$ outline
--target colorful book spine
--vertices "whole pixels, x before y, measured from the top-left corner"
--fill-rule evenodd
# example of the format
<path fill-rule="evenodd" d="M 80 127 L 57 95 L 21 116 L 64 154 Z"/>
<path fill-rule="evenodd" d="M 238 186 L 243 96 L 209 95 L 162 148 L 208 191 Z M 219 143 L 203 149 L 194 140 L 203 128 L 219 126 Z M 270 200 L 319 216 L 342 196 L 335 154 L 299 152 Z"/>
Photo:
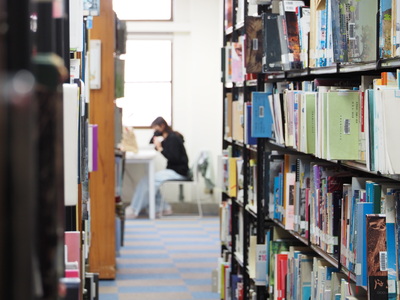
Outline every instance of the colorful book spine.
<path fill-rule="evenodd" d="M 378 300 L 383 299 L 388 299 L 388 283 L 387 260 L 386 221 L 385 215 L 370 214 L 366 216 L 366 221 L 367 257 L 368 292 L 370 299 Z"/>
<path fill-rule="evenodd" d="M 357 205 L 358 222 L 357 225 L 357 240 L 358 238 L 357 244 L 358 246 L 356 254 L 356 284 L 359 286 L 367 287 L 368 283 L 367 270 L 367 256 L 366 233 L 366 214 L 373 214 L 373 202 L 358 202 Z"/>
<path fill-rule="evenodd" d="M 269 102 L 268 97 L 271 93 L 257 92 L 252 92 L 252 120 L 251 133 L 252 137 L 257 138 L 272 138 L 273 126 L 273 122 L 271 108 Z"/>

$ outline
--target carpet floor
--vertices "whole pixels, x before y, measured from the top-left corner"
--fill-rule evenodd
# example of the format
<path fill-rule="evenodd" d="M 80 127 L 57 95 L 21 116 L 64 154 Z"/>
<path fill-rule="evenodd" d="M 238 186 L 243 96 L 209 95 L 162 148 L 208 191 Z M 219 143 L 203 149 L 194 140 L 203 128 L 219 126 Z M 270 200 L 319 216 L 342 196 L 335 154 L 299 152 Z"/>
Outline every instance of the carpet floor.
<path fill-rule="evenodd" d="M 180 300 L 199 299 L 206 300 L 219 299 L 219 293 L 211 293 L 211 271 L 217 267 L 217 260 L 220 254 L 219 229 L 219 219 L 214 217 L 199 219 L 182 219 L 169 217 L 156 220 L 140 219 L 126 221 L 124 246 L 120 250 L 120 254 L 117 258 L 117 271 L 116 280 L 108 281 L 100 281 L 100 300 L 121 300 L 146 299 Z"/>

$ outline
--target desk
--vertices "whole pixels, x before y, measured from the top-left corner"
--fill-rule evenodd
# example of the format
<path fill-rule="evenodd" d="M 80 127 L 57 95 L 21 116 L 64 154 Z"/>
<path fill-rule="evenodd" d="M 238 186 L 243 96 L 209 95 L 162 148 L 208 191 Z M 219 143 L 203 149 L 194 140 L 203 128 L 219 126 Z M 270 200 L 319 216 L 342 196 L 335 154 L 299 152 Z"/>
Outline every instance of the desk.
<path fill-rule="evenodd" d="M 125 164 L 146 164 L 147 168 L 149 192 L 149 219 L 155 219 L 155 163 L 154 161 L 158 151 L 152 150 L 139 150 L 139 152 L 137 153 L 130 152 L 126 152 L 125 159 Z"/>

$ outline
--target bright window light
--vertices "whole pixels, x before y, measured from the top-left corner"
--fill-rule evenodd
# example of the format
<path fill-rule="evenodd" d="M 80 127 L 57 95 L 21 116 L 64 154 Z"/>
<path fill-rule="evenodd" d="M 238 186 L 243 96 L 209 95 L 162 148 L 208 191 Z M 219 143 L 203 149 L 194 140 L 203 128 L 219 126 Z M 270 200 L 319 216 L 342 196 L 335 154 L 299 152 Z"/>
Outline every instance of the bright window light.
<path fill-rule="evenodd" d="M 118 100 L 117 105 L 123 109 L 123 125 L 137 127 L 149 127 L 151 123 L 156 117 L 161 116 L 170 124 L 172 120 L 172 46 L 171 40 L 128 40 L 125 58 L 125 97 Z"/>
<path fill-rule="evenodd" d="M 137 0 L 113 0 L 113 6 L 116 13 L 119 19 L 124 20 L 140 21 L 147 20 L 162 20 L 166 21 L 168 20 L 172 20 L 172 0 L 153 0 L 149 1 Z"/>

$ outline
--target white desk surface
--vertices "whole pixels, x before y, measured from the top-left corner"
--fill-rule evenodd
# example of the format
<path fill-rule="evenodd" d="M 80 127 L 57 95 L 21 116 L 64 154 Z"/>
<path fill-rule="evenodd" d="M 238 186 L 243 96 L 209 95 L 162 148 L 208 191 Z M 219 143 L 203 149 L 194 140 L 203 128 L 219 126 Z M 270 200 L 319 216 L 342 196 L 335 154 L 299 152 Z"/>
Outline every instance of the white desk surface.
<path fill-rule="evenodd" d="M 155 150 L 150 149 L 146 149 L 144 150 L 139 150 L 138 153 L 128 152 L 126 152 L 125 157 L 126 161 L 129 162 L 129 160 L 150 160 L 155 158 L 157 154 L 157 151 Z"/>

